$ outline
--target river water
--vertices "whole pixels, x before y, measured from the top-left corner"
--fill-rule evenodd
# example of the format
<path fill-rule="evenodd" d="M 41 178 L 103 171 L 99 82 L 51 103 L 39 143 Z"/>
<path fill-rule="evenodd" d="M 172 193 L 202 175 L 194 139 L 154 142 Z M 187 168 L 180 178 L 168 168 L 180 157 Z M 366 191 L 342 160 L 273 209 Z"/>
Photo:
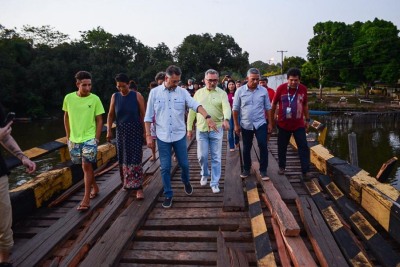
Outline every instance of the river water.
<path fill-rule="evenodd" d="M 384 162 L 395 156 L 400 159 L 400 121 L 398 116 L 394 118 L 385 116 L 375 116 L 369 117 L 354 115 L 350 116 L 345 114 L 334 116 L 318 116 L 312 117 L 328 126 L 328 133 L 325 144 L 332 154 L 345 160 L 349 160 L 348 141 L 348 134 L 353 132 L 357 135 L 358 157 L 359 166 L 368 172 L 373 176 L 375 176 Z M 51 141 L 59 138 L 65 136 L 63 121 L 61 118 L 56 120 L 40 121 L 36 121 L 27 123 L 15 122 L 12 127 L 13 129 L 12 134 L 22 149 L 25 150 Z M 58 151 L 47 155 L 35 161 L 38 166 L 38 170 L 36 174 L 44 172 L 52 168 L 59 160 L 59 156 Z M 23 167 L 19 167 L 11 171 L 10 180 L 10 188 L 13 188 L 34 177 L 26 174 Z M 389 182 L 400 190 L 400 168 L 398 163 L 395 169 L 390 176 Z"/>

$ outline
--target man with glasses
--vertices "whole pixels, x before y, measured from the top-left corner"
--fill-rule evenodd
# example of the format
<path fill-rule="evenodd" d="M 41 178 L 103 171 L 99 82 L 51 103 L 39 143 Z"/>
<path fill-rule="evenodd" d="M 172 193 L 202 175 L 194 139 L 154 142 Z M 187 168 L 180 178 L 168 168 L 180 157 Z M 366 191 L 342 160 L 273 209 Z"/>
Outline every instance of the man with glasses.
<path fill-rule="evenodd" d="M 165 82 L 150 91 L 145 118 L 146 140 L 148 148 L 152 148 L 153 144 L 150 129 L 150 125 L 155 114 L 157 142 L 161 167 L 161 172 L 164 189 L 164 194 L 165 198 L 162 206 L 169 209 L 172 205 L 173 192 L 171 186 L 171 150 L 174 149 L 181 171 L 181 179 L 184 185 L 185 194 L 190 195 L 194 192 L 190 182 L 188 157 L 187 153 L 185 115 L 186 106 L 201 114 L 207 120 L 207 124 L 209 128 L 217 131 L 218 129 L 215 123 L 207 112 L 198 102 L 194 100 L 186 90 L 178 86 L 181 76 L 181 69 L 175 65 L 171 65 L 166 70 Z"/>
<path fill-rule="evenodd" d="M 192 136 L 193 123 L 196 117 L 197 120 L 196 137 L 198 146 L 197 151 L 198 160 L 201 168 L 201 178 L 200 182 L 201 186 L 206 186 L 207 184 L 208 177 L 211 177 L 210 186 L 213 193 L 220 193 L 219 182 L 221 175 L 221 163 L 222 149 L 223 129 L 229 130 L 229 123 L 231 115 L 230 106 L 226 92 L 217 86 L 219 79 L 219 73 L 211 68 L 205 72 L 205 82 L 206 86 L 200 89 L 195 93 L 194 98 L 197 101 L 205 108 L 217 125 L 218 129 L 217 131 L 210 131 L 207 120 L 200 115 L 191 110 L 189 112 L 187 123 L 188 137 Z M 211 175 L 210 174 L 208 166 L 208 158 L 209 150 L 211 155 Z"/>
<path fill-rule="evenodd" d="M 248 177 L 250 173 L 251 163 L 251 150 L 254 134 L 256 137 L 259 149 L 260 157 L 259 161 L 260 165 L 259 171 L 264 180 L 268 179 L 267 176 L 268 158 L 267 143 L 267 134 L 272 132 L 272 124 L 267 122 L 272 122 L 271 107 L 269 96 L 265 88 L 259 85 L 260 73 L 258 69 L 254 68 L 250 68 L 247 73 L 247 78 L 248 82 L 237 90 L 235 94 L 235 98 L 233 104 L 233 110 L 235 133 L 238 135 L 242 134 L 243 146 L 243 171 L 240 176 L 244 178 Z M 240 124 L 239 123 L 239 112 L 241 117 Z"/>

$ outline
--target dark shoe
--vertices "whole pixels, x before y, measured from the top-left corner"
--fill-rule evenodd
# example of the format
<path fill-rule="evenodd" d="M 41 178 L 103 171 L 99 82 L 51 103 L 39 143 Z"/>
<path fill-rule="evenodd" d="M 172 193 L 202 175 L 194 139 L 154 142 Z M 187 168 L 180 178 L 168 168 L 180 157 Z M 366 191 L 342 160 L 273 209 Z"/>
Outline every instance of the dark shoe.
<path fill-rule="evenodd" d="M 260 171 L 261 178 L 262 177 L 267 177 L 267 172 L 265 171 Z"/>
<path fill-rule="evenodd" d="M 279 168 L 278 173 L 280 175 L 284 175 L 285 171 L 285 169 L 283 168 Z"/>
<path fill-rule="evenodd" d="M 162 205 L 163 208 L 170 208 L 172 205 L 172 197 L 168 198 L 169 197 L 166 197 L 163 202 Z"/>
<path fill-rule="evenodd" d="M 13 267 L 12 263 L 6 262 L 1 262 L 0 265 L 0 267 Z"/>
<path fill-rule="evenodd" d="M 250 171 L 246 170 L 244 170 L 240 175 L 241 178 L 245 178 L 249 176 L 250 175 Z"/>
<path fill-rule="evenodd" d="M 188 195 L 192 195 L 193 191 L 193 188 L 190 183 L 186 184 L 184 186 L 185 193 Z"/>
<path fill-rule="evenodd" d="M 77 210 L 82 212 L 87 211 L 90 209 L 90 205 L 85 205 L 81 203 L 77 208 Z"/>

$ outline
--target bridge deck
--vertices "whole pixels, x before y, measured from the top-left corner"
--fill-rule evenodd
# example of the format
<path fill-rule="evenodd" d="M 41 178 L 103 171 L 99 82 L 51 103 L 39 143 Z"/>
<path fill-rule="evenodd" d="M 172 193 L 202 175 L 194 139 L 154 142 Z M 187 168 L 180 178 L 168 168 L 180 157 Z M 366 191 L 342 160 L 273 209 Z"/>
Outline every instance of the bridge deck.
<path fill-rule="evenodd" d="M 399 246 L 383 233 L 385 245 L 390 247 L 390 254 L 387 259 L 374 249 L 338 215 L 326 193 L 315 194 L 320 186 L 313 182 L 320 176 L 316 169 L 312 168 L 315 179 L 304 184 L 300 177 L 300 164 L 296 151 L 291 147 L 288 152 L 288 167 L 285 175 L 278 175 L 276 138 L 272 138 L 269 147 L 270 152 L 268 174 L 272 181 L 262 181 L 253 169 L 251 176 L 243 180 L 239 177 L 238 164 L 229 164 L 240 156 L 238 152 L 223 151 L 222 179 L 220 184 L 221 194 L 212 194 L 210 187 L 200 187 L 200 170 L 196 157 L 196 141 L 189 142 L 190 175 L 194 191 L 193 196 L 185 196 L 180 178 L 180 169 L 173 161 L 173 179 L 174 201 L 171 209 L 162 209 L 162 185 L 159 171 L 152 167 L 152 174 L 148 175 L 145 185 L 145 199 L 139 202 L 130 192 L 122 191 L 117 167 L 99 177 L 100 193 L 91 203 L 90 212 L 80 213 L 75 209 L 82 197 L 83 190 L 78 191 L 55 208 L 43 208 L 23 222 L 19 222 L 14 226 L 15 246 L 11 257 L 16 266 L 207 266 L 285 266 L 296 265 L 320 266 L 373 265 L 394 266 L 399 263 Z M 231 199 L 239 200 L 242 196 L 245 202 L 243 207 L 224 206 Z M 288 228 L 289 211 L 299 226 L 300 232 Z M 257 146 L 253 146 L 253 168 L 257 170 Z M 371 220 L 373 227 L 380 228 Z M 279 201 L 281 197 L 284 207 Z"/>

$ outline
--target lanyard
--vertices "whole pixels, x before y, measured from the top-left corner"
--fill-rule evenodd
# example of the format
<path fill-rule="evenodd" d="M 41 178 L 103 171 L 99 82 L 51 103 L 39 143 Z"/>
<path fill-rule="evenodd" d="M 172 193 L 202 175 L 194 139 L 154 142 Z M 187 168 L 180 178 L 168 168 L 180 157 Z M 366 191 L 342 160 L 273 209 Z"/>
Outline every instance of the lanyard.
<path fill-rule="evenodd" d="M 287 89 L 288 91 L 288 96 L 289 106 L 290 108 L 291 104 L 293 101 L 297 93 L 298 89 L 298 85 L 297 84 L 296 90 L 292 97 L 291 98 L 289 92 L 290 88 L 289 85 Z"/>

